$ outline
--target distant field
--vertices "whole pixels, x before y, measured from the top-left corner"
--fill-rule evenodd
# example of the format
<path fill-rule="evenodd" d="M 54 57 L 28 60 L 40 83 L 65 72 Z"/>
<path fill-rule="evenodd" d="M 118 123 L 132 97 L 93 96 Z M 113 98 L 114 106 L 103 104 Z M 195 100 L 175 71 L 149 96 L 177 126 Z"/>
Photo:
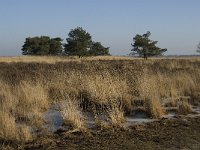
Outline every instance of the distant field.
<path fill-rule="evenodd" d="M 0 62 L 6 62 L 10 63 L 15 62 L 31 62 L 48 63 L 64 62 L 73 61 L 90 60 L 124 60 L 141 59 L 139 58 L 132 57 L 114 56 L 105 56 L 83 57 L 80 58 L 76 56 L 66 57 L 68 56 L 59 56 L 61 57 L 57 56 L 18 56 L 16 57 L 0 57 Z"/>
<path fill-rule="evenodd" d="M 144 60 L 140 58 L 126 57 L 115 57 L 111 56 L 101 57 L 85 57 L 81 58 L 75 57 L 48 57 L 25 56 L 21 57 L 0 57 L 0 137 L 0 141 L 30 141 L 38 137 L 35 132 L 44 132 L 47 122 L 44 117 L 44 112 L 48 111 L 53 105 L 58 105 L 57 111 L 59 111 L 63 118 L 65 127 L 70 131 L 78 130 L 87 132 L 88 128 L 88 118 L 87 114 L 90 113 L 95 124 L 102 127 L 108 126 L 111 127 L 123 128 L 127 117 L 134 117 L 134 114 L 140 113 L 144 114 L 149 118 L 159 119 L 166 115 L 172 111 L 178 115 L 183 114 L 188 114 L 192 112 L 193 108 L 198 108 L 200 104 L 200 58 L 196 57 L 188 57 L 168 58 L 170 57 L 151 58 Z"/>
<path fill-rule="evenodd" d="M 71 57 L 63 56 L 28 56 L 18 56 L 14 57 L 0 57 L 0 62 L 5 62 L 9 63 L 16 62 L 32 62 L 45 63 L 49 63 L 64 62 L 73 61 L 90 60 L 129 60 L 142 59 L 143 61 L 143 58 L 136 57 L 124 56 L 99 56 L 85 57 L 79 58 L 75 56 L 69 56 Z M 200 59 L 200 57 L 198 56 L 177 56 L 179 57 L 173 56 L 164 56 L 160 57 L 155 57 L 147 58 L 151 60 L 158 59 L 191 59 L 193 60 Z"/>

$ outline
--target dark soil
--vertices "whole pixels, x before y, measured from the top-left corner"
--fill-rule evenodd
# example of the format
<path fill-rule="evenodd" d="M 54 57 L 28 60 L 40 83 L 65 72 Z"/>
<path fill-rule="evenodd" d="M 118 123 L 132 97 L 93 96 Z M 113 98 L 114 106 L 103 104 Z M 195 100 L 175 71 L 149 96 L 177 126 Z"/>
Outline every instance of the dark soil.
<path fill-rule="evenodd" d="M 104 150 L 109 149 L 123 149 L 121 150 L 130 149 L 132 150 L 137 149 L 146 149 L 144 150 L 150 149 L 161 150 L 166 149 L 170 150 L 181 149 L 189 149 L 200 150 L 200 117 L 195 117 L 191 118 L 185 117 L 178 117 L 170 119 L 162 119 L 158 121 L 140 125 L 133 126 L 127 129 L 117 128 L 107 128 L 92 130 L 87 131 L 86 133 L 82 132 L 75 132 L 71 133 L 62 131 L 49 135 L 39 137 L 35 140 L 29 143 L 22 145 L 18 145 L 18 147 L 29 150 L 52 149 L 58 150 L 56 149 L 82 149 L 95 150 L 100 149 Z M 17 148 L 15 144 L 15 149 Z"/>

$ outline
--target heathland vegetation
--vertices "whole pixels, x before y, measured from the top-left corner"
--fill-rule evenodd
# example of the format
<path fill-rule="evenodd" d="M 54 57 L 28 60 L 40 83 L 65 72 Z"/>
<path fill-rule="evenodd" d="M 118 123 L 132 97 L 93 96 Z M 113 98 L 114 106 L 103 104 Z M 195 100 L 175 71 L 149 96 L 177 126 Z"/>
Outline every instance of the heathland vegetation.
<path fill-rule="evenodd" d="M 53 125 L 55 121 L 50 122 L 47 118 L 49 112 L 53 110 L 62 117 L 62 128 L 54 130 L 56 133 L 63 132 L 67 134 L 75 132 L 92 134 L 91 129 L 97 130 L 112 129 L 112 131 L 120 129 L 126 130 L 130 125 L 126 125 L 128 116 L 134 118 L 138 113 L 142 114 L 151 119 L 161 119 L 171 112 L 177 115 L 188 114 L 194 112 L 194 108 L 199 108 L 200 104 L 200 90 L 199 86 L 200 82 L 200 59 L 197 57 L 181 58 L 157 57 L 146 59 L 149 57 L 162 55 L 168 49 L 162 49 L 156 46 L 157 42 L 149 39 L 151 33 L 148 32 L 142 35 L 137 34 L 133 39 L 133 45 L 132 54 L 144 58 L 128 57 L 116 57 L 110 56 L 109 47 L 105 47 L 99 42 L 94 42 L 90 34 L 80 27 L 78 27 L 70 31 L 66 39 L 67 43 L 63 43 L 61 38 L 51 38 L 47 36 L 33 37 L 26 38 L 25 42 L 22 48 L 22 54 L 32 56 L 12 57 L 0 57 L 0 148 L 8 148 L 15 147 L 19 145 L 39 139 L 44 135 L 52 134 L 52 130 L 48 127 Z M 165 120 L 164 125 L 169 124 Z M 152 124 L 157 126 L 157 123 Z M 158 128 L 162 131 L 164 129 Z M 195 121 L 191 119 L 195 124 Z"/>
<path fill-rule="evenodd" d="M 46 130 L 45 126 L 46 122 L 44 114 L 51 106 L 58 103 L 62 104 L 58 109 L 63 117 L 65 126 L 69 126 L 69 130 L 77 130 L 87 132 L 87 113 L 89 112 L 93 115 L 97 126 L 105 127 L 105 120 L 102 120 L 101 115 L 105 115 L 107 122 L 106 126 L 124 128 L 124 122 L 126 122 L 126 117 L 135 112 L 144 112 L 149 118 L 161 118 L 167 113 L 168 109 L 172 107 L 176 109 L 177 114 L 186 114 L 192 111 L 192 106 L 200 106 L 200 90 L 199 86 L 200 82 L 200 58 L 183 58 L 177 59 L 153 58 L 146 60 L 127 57 L 111 57 L 113 56 L 79 58 L 75 57 L 57 57 L 25 56 L 23 57 L 9 58 L 3 57 L 0 60 L 0 139 L 4 141 L 29 141 L 37 137 L 37 133 L 42 133 Z"/>

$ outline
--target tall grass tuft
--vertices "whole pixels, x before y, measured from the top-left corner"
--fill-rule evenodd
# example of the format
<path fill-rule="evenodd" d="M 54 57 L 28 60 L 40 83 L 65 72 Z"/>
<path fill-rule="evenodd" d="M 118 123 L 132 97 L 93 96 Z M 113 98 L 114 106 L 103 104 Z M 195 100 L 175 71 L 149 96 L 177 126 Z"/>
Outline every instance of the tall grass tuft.
<path fill-rule="evenodd" d="M 187 102 L 183 101 L 179 104 L 178 109 L 178 113 L 181 114 L 187 114 L 191 112 L 192 112 L 192 108 L 190 104 Z"/>
<path fill-rule="evenodd" d="M 109 100 L 108 104 L 109 106 L 107 112 L 111 122 L 112 126 L 117 127 L 123 127 L 123 123 L 125 122 L 124 109 L 121 102 L 116 100 Z"/>
<path fill-rule="evenodd" d="M 74 129 L 81 129 L 79 130 L 85 129 L 85 121 L 84 117 L 85 118 L 81 110 L 79 103 L 76 98 L 72 98 L 69 96 L 67 97 L 66 98 L 64 102 L 62 102 L 61 110 L 62 108 L 61 113 L 63 117 L 65 125 L 69 125 Z"/>
<path fill-rule="evenodd" d="M 1 139 L 14 140 L 19 140 L 18 130 L 17 127 L 15 120 L 15 118 L 11 115 L 5 112 L 0 111 L 0 137 Z"/>
<path fill-rule="evenodd" d="M 155 118 L 159 118 L 163 116 L 164 114 L 164 109 L 162 108 L 161 101 L 159 98 L 160 96 L 158 85 L 158 84 L 157 80 L 155 76 L 148 75 L 146 72 L 139 82 L 139 90 L 141 99 L 143 99 L 145 104 L 144 103 L 146 112 L 150 117 Z"/>

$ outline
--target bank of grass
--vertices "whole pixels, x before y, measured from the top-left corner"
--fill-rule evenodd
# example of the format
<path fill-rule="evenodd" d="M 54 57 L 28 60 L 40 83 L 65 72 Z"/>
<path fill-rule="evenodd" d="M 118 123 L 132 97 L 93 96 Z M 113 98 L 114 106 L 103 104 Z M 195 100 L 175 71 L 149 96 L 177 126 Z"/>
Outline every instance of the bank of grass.
<path fill-rule="evenodd" d="M 171 99 L 170 103 L 177 107 L 180 100 L 183 105 L 179 106 L 180 113 L 189 112 L 189 105 L 200 105 L 200 90 L 199 86 L 200 82 L 200 58 L 183 58 L 175 59 L 155 58 L 146 60 L 129 57 L 90 57 L 86 58 L 66 57 L 24 57 L 8 57 L 0 58 L 0 108 L 2 121 L 7 117 L 6 125 L 9 121 L 12 128 L 10 131 L 2 122 L 0 127 L 1 138 L 13 140 L 23 139 L 28 142 L 32 137 L 28 126 L 32 126 L 41 128 L 45 122 L 43 119 L 43 112 L 47 110 L 50 105 L 56 102 L 63 101 L 67 101 L 62 111 L 66 122 L 70 123 L 75 128 L 85 128 L 84 117 L 83 112 L 88 111 L 95 113 L 102 113 L 107 114 L 109 120 L 113 126 L 121 126 L 125 120 L 125 115 L 129 114 L 134 110 L 141 109 L 147 113 L 151 118 L 161 118 L 165 113 L 163 106 L 168 103 L 167 99 Z M 187 101 L 180 98 L 182 97 L 189 97 Z M 138 101 L 142 102 L 139 106 L 135 105 Z M 23 123 L 23 128 L 18 127 Z"/>

